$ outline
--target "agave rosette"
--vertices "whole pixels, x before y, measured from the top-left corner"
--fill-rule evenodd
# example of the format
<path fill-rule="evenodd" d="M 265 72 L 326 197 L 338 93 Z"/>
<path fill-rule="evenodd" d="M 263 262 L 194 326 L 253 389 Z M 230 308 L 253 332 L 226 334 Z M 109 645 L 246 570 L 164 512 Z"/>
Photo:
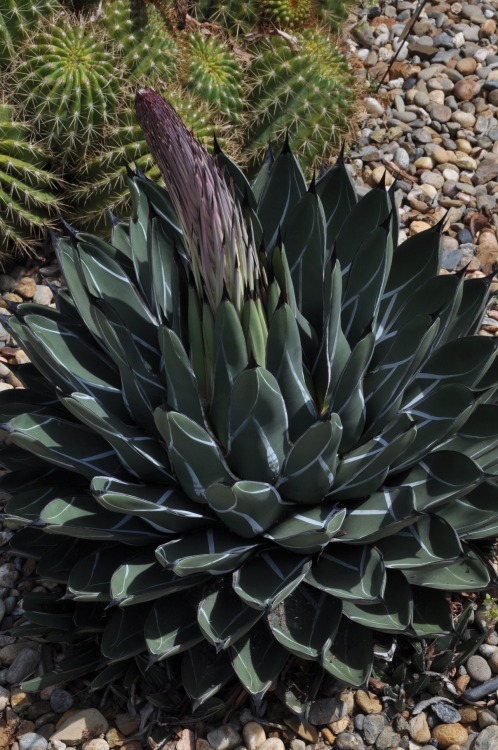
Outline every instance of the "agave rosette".
<path fill-rule="evenodd" d="M 27 389 L 0 394 L 0 410 L 7 442 L 0 459 L 11 472 L 2 481 L 7 515 L 26 524 L 12 540 L 15 551 L 38 558 L 38 576 L 67 585 L 66 597 L 32 592 L 23 596 L 27 622 L 18 632 L 83 643 L 77 654 L 58 664 L 57 672 L 25 683 L 28 690 L 99 669 L 93 689 L 119 678 L 129 684 L 140 675 L 149 686 L 149 700 L 163 706 L 173 679 L 180 680 L 191 697 L 203 702 L 235 674 L 250 693 L 260 699 L 291 655 L 318 662 L 336 679 L 359 686 L 371 673 L 374 631 L 423 637 L 451 630 L 447 591 L 486 589 L 495 574 L 473 540 L 496 535 L 498 523 L 497 363 L 495 341 L 476 335 L 489 292 L 489 280 L 439 275 L 441 224 L 399 243 L 393 191 L 379 185 L 358 201 L 342 160 L 308 187 L 287 143 L 276 160 L 269 156 L 252 186 L 224 153 L 209 158 L 160 97 L 143 90 L 138 97 L 138 116 L 169 192 L 134 172 L 129 179 L 134 209 L 130 223 L 115 223 L 111 243 L 76 230 L 56 244 L 68 288 L 59 294 L 57 310 L 23 303 L 5 323 L 32 359 L 17 370 Z"/>

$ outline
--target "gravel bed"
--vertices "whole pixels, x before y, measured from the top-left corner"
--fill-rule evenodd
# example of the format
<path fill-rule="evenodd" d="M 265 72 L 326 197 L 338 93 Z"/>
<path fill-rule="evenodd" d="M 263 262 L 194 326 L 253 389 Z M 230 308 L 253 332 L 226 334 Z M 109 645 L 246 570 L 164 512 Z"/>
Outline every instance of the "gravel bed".
<path fill-rule="evenodd" d="M 46 688 L 37 694 L 25 694 L 18 685 L 28 677 L 44 673 L 61 656 L 59 647 L 34 641 L 16 641 L 7 631 L 22 620 L 22 592 L 44 590 L 33 578 L 35 563 L 8 553 L 8 543 L 16 528 L 15 523 L 0 523 L 0 750 L 65 750 L 66 746 L 90 750 L 158 748 L 181 750 L 324 750 L 328 747 L 347 750 L 498 750 L 498 634 L 494 613 L 482 605 L 469 622 L 465 638 L 483 637 L 477 652 L 458 668 L 451 668 L 442 681 L 440 695 L 421 693 L 400 712 L 393 699 L 382 694 L 382 685 L 372 679 L 369 690 L 348 690 L 326 677 L 304 723 L 269 693 L 257 713 L 243 694 L 228 713 L 204 718 L 186 717 L 179 727 L 149 704 L 130 695 L 126 701 L 112 688 L 90 695 L 85 680 Z M 412 23 L 418 3 L 401 0 L 378 7 L 358 8 L 350 18 L 349 51 L 351 62 L 370 83 L 357 141 L 349 146 L 349 169 L 360 195 L 385 179 L 388 186 L 396 178 L 396 196 L 401 218 L 401 240 L 445 220 L 442 274 L 463 270 L 468 277 L 492 275 L 498 261 L 498 34 L 498 2 L 427 2 L 416 22 Z M 33 261 L 0 274 L 0 315 L 11 315 L 11 304 L 29 301 L 51 306 L 61 281 L 57 266 Z M 21 387 L 15 368 L 28 360 L 0 323 L 0 391 Z M 479 335 L 498 336 L 498 303 L 493 299 Z M 498 294 L 497 277 L 490 288 Z"/>

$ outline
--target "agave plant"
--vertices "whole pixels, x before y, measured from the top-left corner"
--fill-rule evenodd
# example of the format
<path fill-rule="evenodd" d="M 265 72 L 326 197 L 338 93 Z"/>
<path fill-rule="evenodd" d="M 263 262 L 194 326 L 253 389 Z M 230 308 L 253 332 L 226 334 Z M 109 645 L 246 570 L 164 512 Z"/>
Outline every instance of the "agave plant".
<path fill-rule="evenodd" d="M 75 229 L 55 243 L 68 289 L 59 293 L 57 310 L 21 303 L 5 323 L 32 360 L 16 370 L 26 388 L 0 394 L 0 409 L 6 441 L 0 460 L 11 472 L 2 481 L 7 516 L 26 525 L 13 538 L 15 551 L 38 558 L 38 576 L 64 585 L 67 593 L 25 593 L 25 624 L 16 632 L 80 644 L 75 654 L 60 662 L 55 673 L 23 683 L 27 691 L 97 670 L 92 690 L 118 679 L 128 686 L 141 675 L 153 704 L 167 705 L 175 679 L 200 703 L 236 675 L 248 692 L 260 700 L 291 656 L 315 661 L 337 679 L 356 686 L 367 681 L 371 668 L 375 632 L 423 637 L 451 630 L 447 591 L 486 588 L 496 575 L 473 541 L 498 533 L 497 361 L 494 340 L 476 335 L 489 290 L 489 280 L 439 275 L 441 223 L 397 245 L 398 225 L 393 193 L 380 184 L 358 201 L 342 159 L 308 186 L 287 142 L 277 159 L 270 153 L 253 185 L 220 150 L 210 158 L 165 100 L 147 89 L 137 94 L 138 117 L 166 184 L 166 191 L 136 172 L 128 177 L 134 210 L 129 223 L 116 222 L 110 243 Z"/>

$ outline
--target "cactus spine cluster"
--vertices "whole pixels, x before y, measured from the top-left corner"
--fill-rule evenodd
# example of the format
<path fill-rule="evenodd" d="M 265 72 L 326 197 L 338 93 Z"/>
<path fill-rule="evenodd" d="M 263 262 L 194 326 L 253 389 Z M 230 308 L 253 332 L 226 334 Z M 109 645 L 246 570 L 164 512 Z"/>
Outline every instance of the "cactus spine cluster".
<path fill-rule="evenodd" d="M 43 235 L 46 227 L 51 223 L 59 204 L 55 191 L 59 181 L 55 174 L 47 169 L 48 155 L 44 149 L 32 142 L 30 128 L 25 124 L 15 120 L 13 110 L 4 104 L 0 108 L 0 245 L 3 257 L 22 251 L 28 252 Z"/>

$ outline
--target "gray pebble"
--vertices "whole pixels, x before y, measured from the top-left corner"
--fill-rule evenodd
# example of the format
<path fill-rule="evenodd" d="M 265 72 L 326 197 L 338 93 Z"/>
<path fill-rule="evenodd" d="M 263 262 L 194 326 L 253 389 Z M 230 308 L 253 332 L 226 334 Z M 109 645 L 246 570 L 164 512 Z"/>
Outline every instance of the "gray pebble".
<path fill-rule="evenodd" d="M 365 741 L 369 744 L 374 744 L 385 726 L 385 717 L 381 714 L 371 714 L 366 716 L 363 725 L 363 734 Z"/>
<path fill-rule="evenodd" d="M 402 169 L 406 171 L 410 165 L 410 159 L 409 155 L 406 150 L 402 148 L 398 148 L 394 154 L 393 160 L 395 164 L 396 164 Z"/>
<path fill-rule="evenodd" d="M 4 602 L 4 600 L 0 599 L 0 623 L 1 623 L 6 613 L 6 606 Z"/>
<path fill-rule="evenodd" d="M 53 711 L 56 713 L 62 714 L 63 713 L 71 708 L 74 702 L 74 698 L 68 691 L 58 688 L 53 691 L 50 697 L 50 705 Z"/>
<path fill-rule="evenodd" d="M 306 745 L 304 741 L 298 738 L 294 738 L 290 743 L 290 749 L 293 750 L 304 750 L 306 749 Z"/>
<path fill-rule="evenodd" d="M 9 292 L 13 289 L 16 284 L 16 280 L 12 276 L 5 274 L 0 274 L 0 292 Z"/>
<path fill-rule="evenodd" d="M 473 750 L 495 750 L 498 746 L 498 725 L 494 725 L 488 727 L 481 731 L 473 746 Z"/>
<path fill-rule="evenodd" d="M 347 712 L 344 702 L 333 697 L 314 701 L 311 705 L 309 713 L 309 720 L 311 724 L 318 726 L 327 724 L 340 720 Z"/>
<path fill-rule="evenodd" d="M 479 712 L 478 719 L 479 728 L 483 729 L 489 726 L 493 725 L 497 723 L 497 717 L 492 711 L 488 710 L 483 710 Z"/>
<path fill-rule="evenodd" d="M 466 666 L 468 673 L 475 681 L 483 683 L 490 679 L 492 675 L 490 667 L 486 660 L 481 656 L 477 655 L 473 655 L 466 661 Z"/>
<path fill-rule="evenodd" d="M 335 746 L 338 750 L 364 750 L 364 744 L 362 739 L 359 735 L 351 733 L 345 732 L 340 734 L 336 737 Z"/>
<path fill-rule="evenodd" d="M 365 719 L 366 718 L 364 714 L 357 714 L 354 718 L 354 726 L 357 731 L 362 731 Z"/>
<path fill-rule="evenodd" d="M 18 653 L 8 670 L 7 677 L 9 683 L 15 685 L 19 683 L 32 674 L 38 665 L 40 658 L 40 652 L 31 648 L 25 648 Z"/>
<path fill-rule="evenodd" d="M 39 304 L 48 305 L 52 302 L 53 298 L 53 293 L 49 286 L 43 285 L 37 285 L 35 293 L 33 297 L 33 302 Z"/>
<path fill-rule="evenodd" d="M 376 750 L 390 750 L 398 747 L 401 739 L 400 735 L 394 732 L 391 726 L 386 726 L 379 735 L 376 740 L 375 745 Z"/>
<path fill-rule="evenodd" d="M 437 716 L 441 723 L 448 723 L 446 724 L 459 723 L 461 719 L 459 711 L 454 707 L 450 704 L 443 702 L 437 703 L 431 706 L 433 712 Z"/>
<path fill-rule="evenodd" d="M 28 733 L 23 735 L 19 739 L 19 750 L 46 750 L 48 746 L 48 742 L 47 739 L 40 735 L 35 733 Z"/>
<path fill-rule="evenodd" d="M 230 750 L 240 745 L 241 741 L 240 734 L 233 729 L 230 725 L 225 725 L 212 730 L 207 733 L 207 739 L 213 750 Z"/>

